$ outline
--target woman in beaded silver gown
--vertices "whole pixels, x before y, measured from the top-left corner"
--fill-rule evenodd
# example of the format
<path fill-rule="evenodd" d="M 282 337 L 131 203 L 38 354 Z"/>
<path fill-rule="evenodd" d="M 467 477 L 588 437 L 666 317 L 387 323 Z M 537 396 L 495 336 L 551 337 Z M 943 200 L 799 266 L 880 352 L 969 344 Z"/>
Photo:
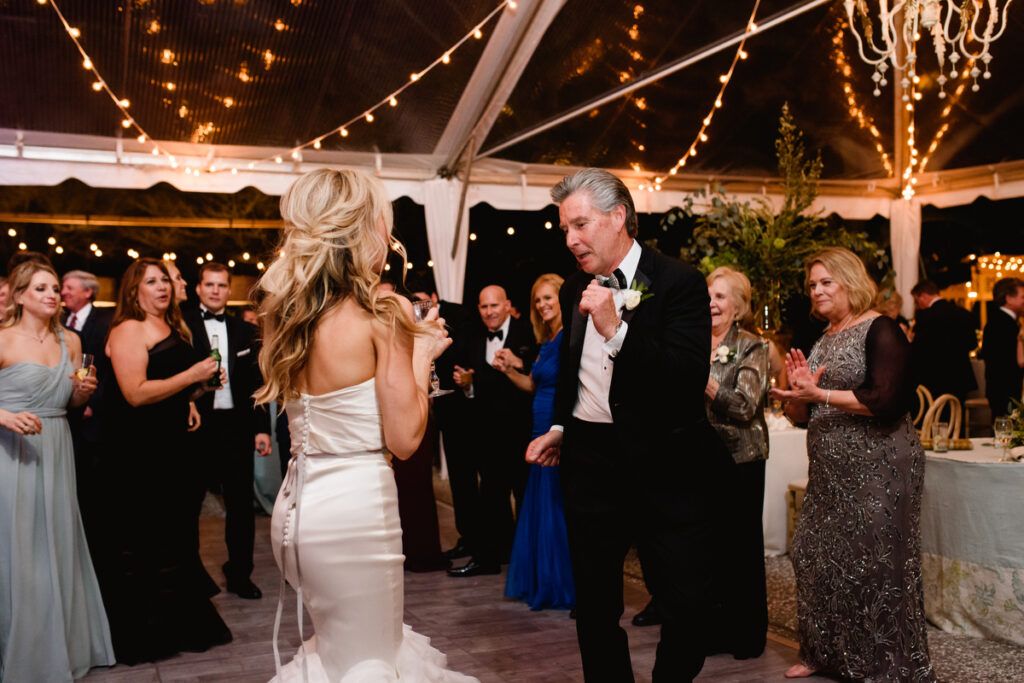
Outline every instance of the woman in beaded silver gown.
<path fill-rule="evenodd" d="M 908 413 L 914 390 L 907 372 L 909 345 L 896 322 L 869 310 L 875 287 L 857 256 L 845 249 L 829 248 L 811 257 L 807 263 L 807 281 L 815 312 L 831 323 L 806 360 L 797 349 L 786 359 L 792 390 L 774 392 L 787 402 L 787 412 L 795 421 L 808 422 L 809 480 L 791 550 L 797 584 L 801 664 L 792 667 L 785 676 L 798 678 L 821 671 L 855 680 L 935 682 L 928 652 L 923 602 L 920 551 L 920 505 L 924 474 L 924 454 Z"/>

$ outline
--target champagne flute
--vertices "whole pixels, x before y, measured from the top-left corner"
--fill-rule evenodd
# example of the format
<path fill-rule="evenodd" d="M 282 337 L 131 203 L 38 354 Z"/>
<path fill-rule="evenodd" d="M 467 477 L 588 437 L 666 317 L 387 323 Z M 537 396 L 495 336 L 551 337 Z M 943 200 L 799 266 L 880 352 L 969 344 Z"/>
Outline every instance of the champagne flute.
<path fill-rule="evenodd" d="M 81 360 L 80 367 L 75 369 L 74 374 L 77 380 L 74 387 L 77 389 L 82 381 L 91 375 L 94 356 L 90 354 L 83 353 Z"/>
<path fill-rule="evenodd" d="M 430 390 L 428 397 L 440 397 L 454 392 L 451 390 L 439 388 L 439 379 L 437 375 L 434 361 L 431 361 L 430 372 Z M 422 322 L 430 311 L 435 305 L 432 300 L 427 299 L 412 302 L 414 310 L 414 318 L 416 322 Z"/>
<path fill-rule="evenodd" d="M 1012 422 L 1008 416 L 999 416 L 994 421 L 993 428 L 996 444 L 1002 448 L 1002 454 L 1001 461 L 1007 461 L 1010 459 L 1008 453 L 1013 433 L 1013 427 Z"/>

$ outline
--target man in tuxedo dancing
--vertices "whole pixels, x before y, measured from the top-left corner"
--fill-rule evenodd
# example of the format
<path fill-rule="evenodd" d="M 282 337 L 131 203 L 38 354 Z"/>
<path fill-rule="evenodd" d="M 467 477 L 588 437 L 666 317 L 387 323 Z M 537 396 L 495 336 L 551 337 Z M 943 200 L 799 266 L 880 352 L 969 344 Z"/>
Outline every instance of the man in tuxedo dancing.
<path fill-rule="evenodd" d="M 223 567 L 228 591 L 247 599 L 259 599 L 262 591 L 249 579 L 253 568 L 254 528 L 253 487 L 254 471 L 253 450 L 264 456 L 271 452 L 269 414 L 255 407 L 252 395 L 262 383 L 257 364 L 258 348 L 258 331 L 256 327 L 225 313 L 230 289 L 230 271 L 223 264 L 208 262 L 201 267 L 196 289 L 201 306 L 182 314 L 193 335 L 193 345 L 198 355 L 209 355 L 214 334 L 228 379 L 222 388 L 204 394 L 196 402 L 201 418 L 201 425 L 194 438 L 200 470 L 212 472 L 213 481 L 222 487 L 226 512 L 225 538 L 228 551 L 228 561 Z M 197 516 L 205 488 L 197 492 Z"/>
<path fill-rule="evenodd" d="M 653 681 L 691 681 L 703 666 L 706 645 L 703 637 L 718 524 L 726 517 L 718 514 L 734 462 L 706 419 L 703 395 L 709 373 L 710 335 L 709 297 L 704 278 L 694 269 L 637 243 L 638 222 L 630 192 L 618 178 L 600 169 L 586 169 L 563 179 L 552 191 L 567 245 L 583 269 L 567 279 L 559 294 L 564 330 L 553 427 L 530 444 L 525 457 L 529 462 L 559 466 L 565 497 L 565 511 L 577 596 L 577 632 L 586 681 L 634 681 L 625 631 L 618 625 L 623 611 L 623 560 L 633 542 L 645 556 L 644 578 L 664 620 L 653 675 Z M 631 291 L 633 282 L 647 289 L 646 299 Z"/>
<path fill-rule="evenodd" d="M 500 349 L 508 349 L 523 361 L 523 373 L 528 374 L 538 351 L 530 324 L 511 317 L 511 304 L 503 287 L 491 284 L 480 291 L 478 302 L 481 323 L 468 330 L 460 347 L 461 359 L 454 369 L 454 379 L 467 395 L 467 429 L 472 430 L 471 442 L 480 477 L 479 500 L 480 517 L 469 538 L 473 556 L 466 565 L 448 570 L 450 577 L 465 577 L 483 574 L 498 574 L 511 549 L 516 526 L 509 497 L 514 494 L 517 510 L 521 503 L 529 472 L 522 456 L 529 438 L 532 418 L 530 395 L 519 390 L 506 375 L 493 367 L 495 356 Z"/>
<path fill-rule="evenodd" d="M 72 435 L 75 457 L 77 495 L 83 523 L 89 542 L 94 543 L 96 536 L 94 526 L 98 501 L 94 497 L 101 453 L 103 400 L 105 384 L 111 376 L 111 368 L 104 351 L 106 339 L 113 316 L 114 308 L 96 308 L 94 304 L 99 288 L 98 280 L 93 274 L 80 270 L 73 270 L 63 274 L 61 296 L 65 309 L 62 322 L 65 327 L 76 332 L 81 340 L 83 354 L 91 354 L 96 368 L 97 388 L 84 406 L 69 411 L 67 416 Z"/>

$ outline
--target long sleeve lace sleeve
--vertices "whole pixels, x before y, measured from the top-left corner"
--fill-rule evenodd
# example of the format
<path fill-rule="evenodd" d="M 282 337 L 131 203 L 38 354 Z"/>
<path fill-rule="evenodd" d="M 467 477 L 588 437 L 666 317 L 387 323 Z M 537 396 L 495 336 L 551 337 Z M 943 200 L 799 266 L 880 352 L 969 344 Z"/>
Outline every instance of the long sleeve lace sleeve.
<path fill-rule="evenodd" d="M 879 316 L 871 325 L 865 341 L 866 371 L 864 383 L 853 391 L 855 397 L 883 422 L 892 422 L 908 412 L 913 402 L 914 389 L 910 364 L 910 344 L 896 322 L 885 316 Z"/>

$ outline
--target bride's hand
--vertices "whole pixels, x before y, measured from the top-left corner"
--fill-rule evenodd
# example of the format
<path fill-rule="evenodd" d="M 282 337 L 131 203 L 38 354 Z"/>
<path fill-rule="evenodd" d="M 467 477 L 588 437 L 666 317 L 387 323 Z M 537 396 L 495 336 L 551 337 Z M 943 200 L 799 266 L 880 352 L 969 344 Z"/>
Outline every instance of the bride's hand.
<path fill-rule="evenodd" d="M 444 319 L 439 317 L 438 308 L 432 307 L 422 322 L 416 323 L 417 333 L 414 342 L 414 352 L 425 356 L 431 360 L 437 359 L 452 342 L 448 336 Z"/>

